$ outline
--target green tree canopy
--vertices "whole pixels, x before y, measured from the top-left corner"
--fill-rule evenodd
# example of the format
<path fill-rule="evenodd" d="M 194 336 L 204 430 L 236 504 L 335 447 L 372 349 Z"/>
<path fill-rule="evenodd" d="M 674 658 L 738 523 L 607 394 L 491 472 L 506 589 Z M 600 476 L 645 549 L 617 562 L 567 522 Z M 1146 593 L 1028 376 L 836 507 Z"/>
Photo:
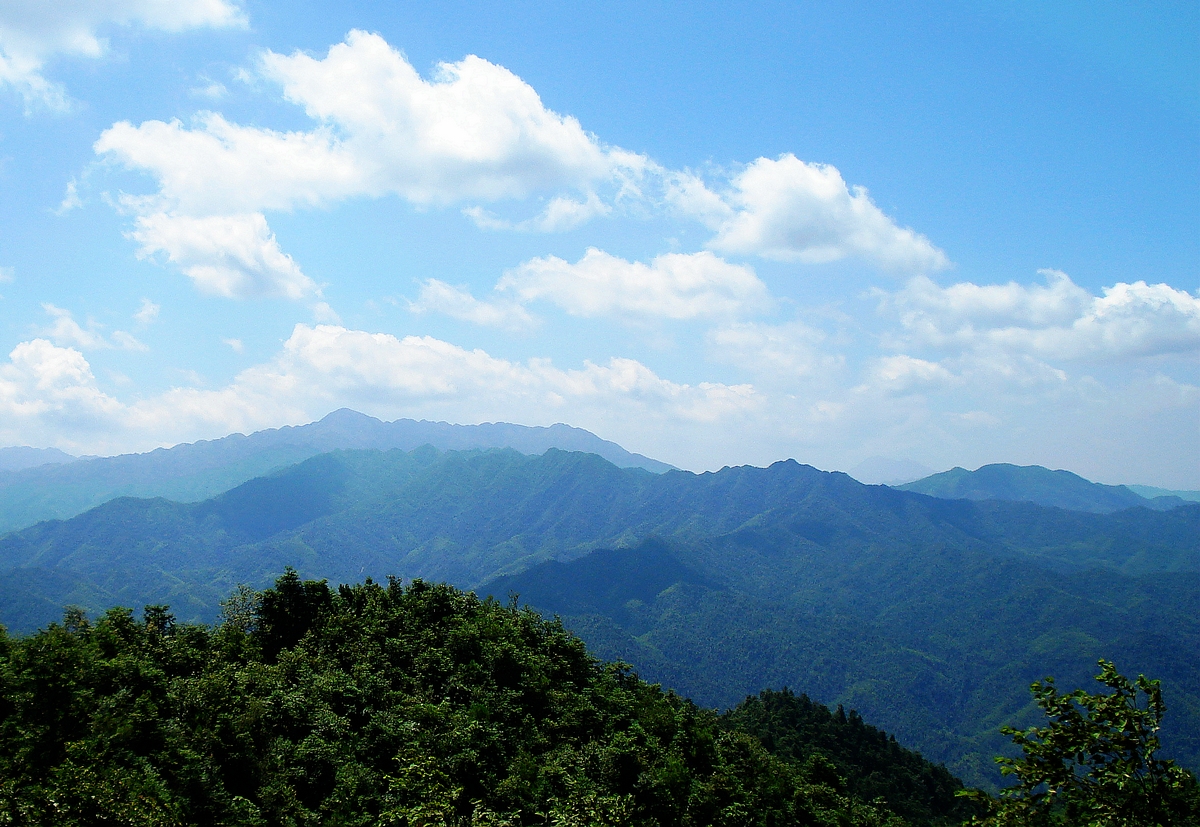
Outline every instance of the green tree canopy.
<path fill-rule="evenodd" d="M 907 823 L 881 802 L 857 799 L 831 764 L 772 755 L 757 738 L 678 696 L 641 681 L 624 666 L 598 662 L 557 621 L 441 585 L 391 582 L 333 588 L 288 572 L 261 595 L 242 590 L 226 603 L 225 622 L 217 627 L 176 623 L 165 606 L 149 606 L 140 619 L 126 609 L 113 609 L 93 624 L 81 611 L 29 637 L 0 636 L 0 825 L 321 825 L 331 827 L 511 825 L 580 825 L 900 827 Z"/>
<path fill-rule="evenodd" d="M 1102 660 L 1096 680 L 1112 691 L 1093 694 L 1080 689 L 1062 695 L 1051 678 L 1032 684 L 1033 696 L 1050 721 L 1047 726 L 1018 730 L 1006 726 L 1003 730 L 1022 749 L 1022 757 L 997 759 L 1003 774 L 1014 777 L 1017 783 L 1003 791 L 983 824 L 996 827 L 1023 825 L 1069 825 L 1073 827 L 1194 827 L 1200 824 L 1200 787 L 1191 773 L 1156 755 L 1159 745 L 1157 734 L 1165 711 L 1160 682 L 1141 675 L 1134 682 L 1118 673 L 1113 663 Z"/>

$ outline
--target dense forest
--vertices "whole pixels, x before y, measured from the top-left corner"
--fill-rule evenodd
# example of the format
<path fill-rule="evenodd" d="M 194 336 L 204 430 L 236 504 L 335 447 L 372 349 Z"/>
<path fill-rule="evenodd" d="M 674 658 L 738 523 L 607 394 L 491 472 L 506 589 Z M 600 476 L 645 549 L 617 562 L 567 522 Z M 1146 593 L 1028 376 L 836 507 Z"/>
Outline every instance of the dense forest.
<path fill-rule="evenodd" d="M 977 803 L 955 796 L 962 783 L 851 714 L 830 710 L 789 692 L 764 692 L 722 716 L 639 679 L 622 665 L 603 663 L 589 656 L 580 640 L 538 614 L 440 585 L 367 582 L 335 589 L 289 572 L 262 594 L 243 589 L 226 602 L 222 621 L 214 626 L 177 623 L 165 606 L 147 606 L 141 618 L 117 608 L 92 623 L 79 611 L 29 637 L 0 636 L 0 824 L 444 825 L 950 825 L 980 811 Z"/>
<path fill-rule="evenodd" d="M 395 825 L 399 827 L 538 825 L 837 827 L 1073 827 L 1188 827 L 1200 821 L 1200 786 L 1189 772 L 1156 754 L 1165 706 L 1159 682 L 1143 677 L 1131 682 L 1101 660 L 1103 693 L 1060 692 L 1050 678 L 1031 687 L 1048 726 L 1006 730 L 1023 755 L 996 759 L 1017 782 L 995 797 L 973 789 L 840 706 L 835 711 L 787 690 L 759 692 L 721 715 L 643 680 L 623 664 L 598 661 L 561 625 L 530 610 L 422 581 L 331 587 L 288 571 L 262 593 L 242 587 L 224 603 L 222 620 L 213 626 L 177 623 L 166 606 L 110 610 L 93 623 L 78 609 L 36 634 L 12 638 L 0 626 L 0 825 Z"/>

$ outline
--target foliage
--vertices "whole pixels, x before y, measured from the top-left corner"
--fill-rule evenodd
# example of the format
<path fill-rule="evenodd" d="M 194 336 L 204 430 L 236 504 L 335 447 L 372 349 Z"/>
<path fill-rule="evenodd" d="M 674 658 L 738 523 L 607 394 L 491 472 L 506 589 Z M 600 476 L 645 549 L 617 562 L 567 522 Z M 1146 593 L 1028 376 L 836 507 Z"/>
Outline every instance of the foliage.
<path fill-rule="evenodd" d="M 924 760 L 920 754 L 901 747 L 894 737 L 866 723 L 854 709 L 847 714 L 840 705 L 835 712 L 802 694 L 798 696 L 786 689 L 779 691 L 767 690 L 748 698 L 721 718 L 726 726 L 755 735 L 772 754 L 794 763 L 826 763 L 849 794 L 863 800 L 882 799 L 888 807 L 914 824 L 931 825 L 961 824 L 977 809 L 956 794 L 964 785 L 943 766 Z"/>
<path fill-rule="evenodd" d="M 1165 710 L 1159 681 L 1140 676 L 1134 682 L 1119 674 L 1112 662 L 1100 660 L 1101 673 L 1095 678 L 1112 692 L 1092 694 L 1080 689 L 1061 695 L 1051 678 L 1032 684 L 1034 698 L 1049 720 L 1049 725 L 1021 730 L 1003 728 L 1024 753 L 1020 758 L 998 757 L 1003 774 L 1015 777 L 1017 784 L 1004 790 L 989 816 L 979 823 L 996 826 L 1061 824 L 1093 827 L 1189 827 L 1200 823 L 1200 786 L 1189 772 L 1155 755 L 1160 745 L 1157 736 Z"/>
<path fill-rule="evenodd" d="M 599 663 L 561 625 L 524 610 L 423 581 L 330 587 L 288 572 L 258 598 L 243 592 L 230 602 L 227 622 L 215 627 L 177 623 L 164 606 L 148 606 L 140 619 L 114 608 L 93 624 L 79 610 L 30 637 L 10 638 L 0 631 L 0 825 L 426 825 L 819 825 L 897 827 L 906 823 L 881 804 L 858 800 L 829 764 L 773 755 L 752 735 L 671 693 L 641 681 L 624 666 Z"/>

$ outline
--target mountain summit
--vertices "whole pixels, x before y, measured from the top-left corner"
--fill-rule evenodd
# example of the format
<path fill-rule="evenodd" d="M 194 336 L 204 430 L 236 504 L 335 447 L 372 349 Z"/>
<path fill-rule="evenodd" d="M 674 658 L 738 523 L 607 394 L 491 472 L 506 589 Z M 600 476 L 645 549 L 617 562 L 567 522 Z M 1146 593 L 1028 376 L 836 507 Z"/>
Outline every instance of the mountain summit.
<path fill-rule="evenodd" d="M 1048 469 L 1041 466 L 1021 466 L 1005 463 L 984 465 L 973 472 L 959 467 L 894 487 L 945 499 L 998 500 L 1035 503 L 1040 505 L 1096 513 L 1109 513 L 1135 507 L 1167 510 L 1183 504 L 1184 500 L 1174 496 L 1144 497 L 1124 485 L 1115 486 L 1092 482 L 1069 471 Z"/>

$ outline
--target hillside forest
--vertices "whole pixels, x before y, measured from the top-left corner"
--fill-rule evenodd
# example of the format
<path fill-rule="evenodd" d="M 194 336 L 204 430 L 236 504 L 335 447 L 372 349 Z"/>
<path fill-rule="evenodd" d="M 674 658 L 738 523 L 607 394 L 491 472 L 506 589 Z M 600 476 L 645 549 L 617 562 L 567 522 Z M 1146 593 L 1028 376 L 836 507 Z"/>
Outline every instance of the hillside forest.
<path fill-rule="evenodd" d="M 963 789 L 961 781 L 840 707 L 835 711 L 788 691 L 764 691 L 720 715 L 637 677 L 625 665 L 599 662 L 556 620 L 442 585 L 367 582 L 335 589 L 288 572 L 263 593 L 242 589 L 227 600 L 217 625 L 179 624 L 165 606 L 149 606 L 138 619 L 129 610 L 113 609 L 94 622 L 78 609 L 31 637 L 0 636 L 0 824 L 449 825 L 923 825 L 1035 823 L 1003 819 L 1036 811 L 1037 799 L 1014 795 L 1006 801 Z M 1184 825 L 1200 814 L 1200 792 L 1192 775 L 1152 756 L 1143 737 L 1131 754 L 1147 762 L 1132 769 L 1139 778 L 1170 781 L 1164 818 L 1119 823 Z M 1091 789 L 1070 801 L 1111 810 L 1110 803 Z M 1076 812 L 1053 806 L 1045 811 L 1054 823 Z M 1122 802 L 1148 800 L 1142 793 L 1117 790 Z M 1129 713 L 1123 697 L 1105 707 Z M 1030 743 L 1053 743 L 1031 731 Z"/>

